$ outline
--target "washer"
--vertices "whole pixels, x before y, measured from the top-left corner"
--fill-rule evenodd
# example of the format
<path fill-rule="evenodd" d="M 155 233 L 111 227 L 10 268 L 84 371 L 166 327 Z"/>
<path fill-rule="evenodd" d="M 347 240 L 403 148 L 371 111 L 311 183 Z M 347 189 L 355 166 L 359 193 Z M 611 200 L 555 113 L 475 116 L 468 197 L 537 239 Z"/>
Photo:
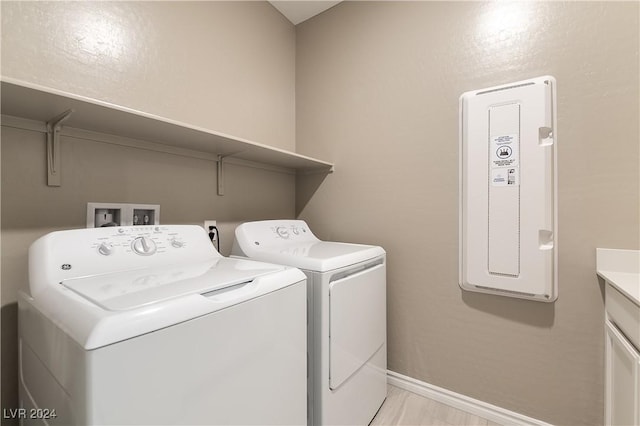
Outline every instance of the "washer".
<path fill-rule="evenodd" d="M 275 220 L 243 223 L 236 228 L 232 255 L 297 267 L 305 272 L 308 282 L 309 317 L 308 342 L 310 372 L 309 385 L 309 424 L 320 425 L 338 424 L 347 425 L 366 425 L 372 420 L 386 397 L 386 254 L 382 247 L 321 241 L 314 235 L 303 220 Z"/>
<path fill-rule="evenodd" d="M 301 424 L 306 422 L 306 282 L 304 274 L 297 269 L 247 260 L 225 258 L 217 253 L 201 227 L 175 225 L 84 229 L 55 232 L 38 239 L 29 249 L 29 289 L 19 295 L 20 416 L 25 424 L 75 425 L 122 424 Z"/>

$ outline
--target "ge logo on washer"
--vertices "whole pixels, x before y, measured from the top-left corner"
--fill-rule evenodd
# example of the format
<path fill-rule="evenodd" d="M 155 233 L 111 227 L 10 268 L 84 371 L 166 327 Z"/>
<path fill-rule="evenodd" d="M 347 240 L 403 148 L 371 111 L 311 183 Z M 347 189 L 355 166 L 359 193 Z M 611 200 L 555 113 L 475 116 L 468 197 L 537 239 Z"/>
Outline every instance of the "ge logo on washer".
<path fill-rule="evenodd" d="M 69 264 L 63 264 L 61 267 L 62 270 L 69 270 L 73 267 Z"/>

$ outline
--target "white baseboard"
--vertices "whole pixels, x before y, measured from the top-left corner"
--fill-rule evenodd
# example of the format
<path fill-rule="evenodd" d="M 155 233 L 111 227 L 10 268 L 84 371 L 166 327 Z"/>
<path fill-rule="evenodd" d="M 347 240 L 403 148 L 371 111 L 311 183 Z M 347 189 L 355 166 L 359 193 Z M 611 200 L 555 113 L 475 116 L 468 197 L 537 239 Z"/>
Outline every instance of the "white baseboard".
<path fill-rule="evenodd" d="M 392 385 L 434 400 L 453 407 L 481 417 L 502 425 L 521 425 L 550 426 L 550 424 L 485 402 L 424 382 L 418 380 L 389 370 L 387 372 L 388 383 Z"/>

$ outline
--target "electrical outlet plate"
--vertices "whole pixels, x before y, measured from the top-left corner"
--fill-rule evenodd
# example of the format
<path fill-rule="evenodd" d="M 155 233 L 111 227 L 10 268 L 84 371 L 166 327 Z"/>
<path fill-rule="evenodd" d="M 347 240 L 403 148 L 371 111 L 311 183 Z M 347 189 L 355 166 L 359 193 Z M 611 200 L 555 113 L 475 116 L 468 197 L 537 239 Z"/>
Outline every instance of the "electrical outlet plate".
<path fill-rule="evenodd" d="M 219 231 L 216 227 L 216 221 L 214 220 L 205 220 L 204 223 L 204 228 L 215 247 L 218 248 L 219 246 Z M 209 234 L 213 233 L 213 235 Z"/>

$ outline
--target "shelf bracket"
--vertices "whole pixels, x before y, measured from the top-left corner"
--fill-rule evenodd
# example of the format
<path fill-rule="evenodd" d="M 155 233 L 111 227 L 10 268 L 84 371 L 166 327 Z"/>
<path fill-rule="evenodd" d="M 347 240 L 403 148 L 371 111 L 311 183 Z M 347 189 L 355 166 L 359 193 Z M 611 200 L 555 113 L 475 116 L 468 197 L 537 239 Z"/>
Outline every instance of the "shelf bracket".
<path fill-rule="evenodd" d="M 220 197 L 224 195 L 224 161 L 225 156 L 221 155 L 217 155 L 217 193 Z"/>
<path fill-rule="evenodd" d="M 46 123 L 47 137 L 47 169 L 48 175 L 47 186 L 61 186 L 60 157 L 60 148 L 59 135 L 62 123 L 75 111 L 70 109 L 55 117 Z"/>

